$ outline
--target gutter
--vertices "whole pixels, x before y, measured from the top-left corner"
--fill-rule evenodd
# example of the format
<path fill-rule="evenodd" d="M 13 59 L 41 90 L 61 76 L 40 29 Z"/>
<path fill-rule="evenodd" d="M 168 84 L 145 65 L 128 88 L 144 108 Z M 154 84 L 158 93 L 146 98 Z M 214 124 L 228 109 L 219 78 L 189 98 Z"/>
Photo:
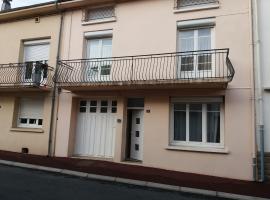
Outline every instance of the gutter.
<path fill-rule="evenodd" d="M 49 144 L 48 142 L 48 156 L 54 156 L 54 145 L 55 139 L 54 134 L 55 136 L 55 131 L 54 126 L 56 126 L 56 123 L 53 123 L 57 121 L 58 109 L 54 109 L 56 108 L 56 98 L 58 95 L 58 91 L 55 80 L 57 80 L 58 70 L 58 61 L 60 57 L 61 40 L 63 25 L 63 14 L 61 10 L 59 9 L 58 4 L 62 0 L 56 0 L 55 2 L 55 6 L 61 16 L 59 29 L 58 42 L 58 47 L 57 51 L 56 64 L 54 80 L 54 84 L 52 98 L 51 114 L 50 121 Z"/>
<path fill-rule="evenodd" d="M 260 42 L 260 34 L 259 25 L 258 12 L 259 14 L 258 7 L 258 0 L 251 0 L 251 6 L 252 28 L 252 34 L 253 54 L 254 78 L 254 82 L 255 108 L 256 112 L 255 117 L 255 138 L 258 134 L 259 138 L 260 164 L 260 172 L 261 172 L 259 180 L 260 182 L 264 182 L 265 181 L 264 156 L 264 126 L 263 105 L 263 97 L 262 93 L 263 89 L 262 87 L 261 68 L 261 63 Z"/>

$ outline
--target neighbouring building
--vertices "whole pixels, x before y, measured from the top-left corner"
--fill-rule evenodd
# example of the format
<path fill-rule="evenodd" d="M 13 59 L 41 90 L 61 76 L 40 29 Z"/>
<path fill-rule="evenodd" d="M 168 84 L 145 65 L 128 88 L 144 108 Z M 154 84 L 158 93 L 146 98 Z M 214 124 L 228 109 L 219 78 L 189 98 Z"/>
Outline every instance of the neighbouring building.
<path fill-rule="evenodd" d="M 262 180 L 266 179 L 270 179 L 270 126 L 269 122 L 270 116 L 270 81 L 269 77 L 270 71 L 270 59 L 269 55 L 270 49 L 270 26 L 269 22 L 270 14 L 270 1 L 266 0 L 260 0 L 258 1 L 254 1 L 254 49 L 255 61 L 254 65 L 255 69 L 256 91 L 255 89 L 257 110 L 256 114 L 257 118 L 256 120 L 257 124 L 258 148 L 259 152 L 263 157 L 259 157 L 260 177 Z"/>
<path fill-rule="evenodd" d="M 62 6 L 74 5 L 74 9 L 63 12 L 63 21 L 60 56 L 56 81 L 59 93 L 57 116 L 58 116 L 55 139 L 55 156 L 62 157 L 95 158 L 120 163 L 161 168 L 172 170 L 254 181 L 256 169 L 254 165 L 256 158 L 253 91 L 252 26 L 250 1 L 244 0 L 175 0 L 107 1 L 84 1 L 65 2 Z"/>
<path fill-rule="evenodd" d="M 57 10 L 54 4 L 41 4 L 38 8 L 30 6 L 28 7 L 9 10 L 4 10 L 0 12 L 0 105 L 0 149 L 2 150 L 43 155 L 48 155 L 48 148 L 51 125 L 51 119 L 54 69 L 56 65 L 58 47 L 60 20 L 60 15 L 56 14 Z"/>

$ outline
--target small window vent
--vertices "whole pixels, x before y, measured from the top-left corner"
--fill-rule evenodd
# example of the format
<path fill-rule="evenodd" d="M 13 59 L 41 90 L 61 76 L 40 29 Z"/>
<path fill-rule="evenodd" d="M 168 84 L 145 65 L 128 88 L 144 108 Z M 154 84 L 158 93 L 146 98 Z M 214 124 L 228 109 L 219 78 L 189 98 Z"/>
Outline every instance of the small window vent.
<path fill-rule="evenodd" d="M 26 154 L 30 153 L 29 152 L 29 149 L 27 148 L 22 148 L 21 151 L 21 153 Z"/>
<path fill-rule="evenodd" d="M 175 0 L 175 7 L 178 8 L 190 7 L 197 6 L 201 6 L 209 4 L 217 4 L 220 2 L 217 0 Z"/>
<path fill-rule="evenodd" d="M 95 9 L 92 8 L 85 10 L 83 18 L 83 21 L 89 21 L 105 19 L 115 17 L 115 10 L 113 6 L 108 6 L 110 7 L 93 8 Z"/>

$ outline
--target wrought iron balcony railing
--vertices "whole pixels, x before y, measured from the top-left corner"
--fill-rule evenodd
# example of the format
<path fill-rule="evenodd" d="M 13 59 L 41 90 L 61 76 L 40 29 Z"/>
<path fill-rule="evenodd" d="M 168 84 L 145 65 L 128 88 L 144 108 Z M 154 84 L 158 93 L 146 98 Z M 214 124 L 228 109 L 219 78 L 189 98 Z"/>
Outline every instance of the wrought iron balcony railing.
<path fill-rule="evenodd" d="M 148 84 L 193 83 L 192 82 L 200 83 L 209 82 L 224 83 L 226 84 L 232 80 L 235 72 L 232 64 L 229 58 L 229 49 L 214 49 L 210 50 L 171 53 L 134 56 L 90 59 L 70 60 L 63 60 L 58 62 L 59 66 L 57 75 L 55 80 L 59 87 L 66 87 L 100 85 L 115 85 Z"/>
<path fill-rule="evenodd" d="M 176 9 L 189 7 L 196 6 L 203 6 L 209 4 L 218 4 L 219 2 L 219 0 L 175 0 L 175 7 Z"/>
<path fill-rule="evenodd" d="M 37 62 L 16 63 L 4 64 L 0 64 L 0 88 L 7 88 L 28 87 L 50 88 L 54 85 L 53 84 L 53 68 L 49 67 L 47 63 L 47 61 L 35 61 Z"/>

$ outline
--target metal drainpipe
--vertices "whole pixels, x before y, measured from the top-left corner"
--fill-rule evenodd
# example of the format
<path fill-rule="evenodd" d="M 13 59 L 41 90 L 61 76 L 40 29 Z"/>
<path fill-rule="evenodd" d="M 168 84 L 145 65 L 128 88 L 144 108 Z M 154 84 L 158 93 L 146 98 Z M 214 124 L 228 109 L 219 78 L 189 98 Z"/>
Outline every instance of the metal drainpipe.
<path fill-rule="evenodd" d="M 255 100 L 256 118 L 255 123 L 256 121 L 256 133 L 255 137 L 259 132 L 260 140 L 260 168 L 261 166 L 260 172 L 261 170 L 260 182 L 264 182 L 265 178 L 264 165 L 264 127 L 263 110 L 263 106 L 262 85 L 261 74 L 260 45 L 260 34 L 259 30 L 258 9 L 258 1 L 256 0 L 251 0 L 251 8 L 253 36 L 253 56 L 254 58 L 253 63 L 254 67 L 255 95 Z"/>
<path fill-rule="evenodd" d="M 53 140 L 52 142 L 54 131 L 53 125 L 55 118 L 54 120 L 54 116 L 57 116 L 57 110 L 55 110 L 56 98 L 56 97 L 58 93 L 57 87 L 55 82 L 54 80 L 54 85 L 53 89 L 52 100 L 51 112 L 50 125 L 49 142 L 48 147 L 48 156 L 54 156 L 54 149 Z M 57 79 L 58 71 L 58 62 L 60 57 L 61 39 L 63 23 L 63 14 L 59 8 L 58 7 L 58 3 L 62 1 L 60 0 L 56 0 L 55 3 L 56 9 L 59 10 L 60 15 L 61 15 L 59 32 L 58 41 L 58 45 L 56 62 L 55 75 L 55 79 Z M 57 118 L 56 119 L 57 121 Z"/>

